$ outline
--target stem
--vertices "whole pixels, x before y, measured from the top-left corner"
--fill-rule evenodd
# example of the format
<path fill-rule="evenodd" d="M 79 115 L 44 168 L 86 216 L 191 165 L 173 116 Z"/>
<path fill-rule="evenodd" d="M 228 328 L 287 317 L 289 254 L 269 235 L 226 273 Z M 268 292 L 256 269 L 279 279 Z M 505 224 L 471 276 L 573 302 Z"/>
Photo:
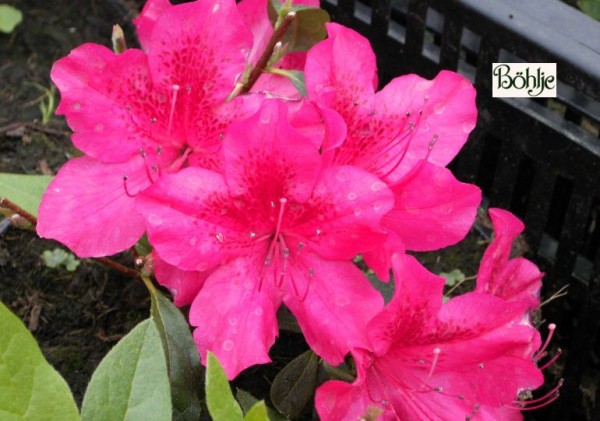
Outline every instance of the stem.
<path fill-rule="evenodd" d="M 274 51 L 276 44 L 282 39 L 290 25 L 296 16 L 296 12 L 292 11 L 287 13 L 279 25 L 276 25 L 275 29 L 265 49 L 254 67 L 248 76 L 247 80 L 235 86 L 236 87 L 229 97 L 229 100 L 240 94 L 248 93 L 256 82 L 266 67 Z"/>
<path fill-rule="evenodd" d="M 348 382 L 352 383 L 356 380 L 355 376 L 344 369 L 339 367 L 333 366 L 324 361 L 323 360 L 322 364 L 327 373 L 329 373 L 332 377 Z"/>
<path fill-rule="evenodd" d="M 0 196 L 0 206 L 11 210 L 12 211 L 25 219 L 29 222 L 35 227 L 37 224 L 37 218 L 33 215 L 20 207 L 6 198 Z M 139 278 L 139 272 L 121 264 L 111 259 L 104 257 L 99 257 L 97 258 L 91 258 L 97 261 L 112 269 L 116 270 L 130 277 Z"/>

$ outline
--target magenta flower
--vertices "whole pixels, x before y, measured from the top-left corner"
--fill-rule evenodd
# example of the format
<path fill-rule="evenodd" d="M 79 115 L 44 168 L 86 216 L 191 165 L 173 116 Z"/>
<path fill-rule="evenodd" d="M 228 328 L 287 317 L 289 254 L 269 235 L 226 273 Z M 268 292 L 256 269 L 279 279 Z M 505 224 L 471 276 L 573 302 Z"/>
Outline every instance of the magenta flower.
<path fill-rule="evenodd" d="M 443 279 L 428 272 L 412 256 L 396 255 L 392 258 L 397 285 L 395 296 L 385 309 L 368 324 L 368 332 L 372 347 L 352 350 L 359 375 L 353 384 L 337 381 L 327 382 L 317 390 L 316 406 L 322 420 L 357 420 L 373 406 L 383 411 L 381 420 L 455 420 L 476 419 L 489 420 L 521 418 L 519 410 L 553 398 L 555 393 L 535 401 L 519 401 L 520 394 L 538 388 L 543 382 L 543 375 L 534 362 L 541 341 L 538 332 L 527 323 L 522 323 L 526 310 L 525 303 L 516 301 L 510 302 L 486 293 L 469 293 L 452 299 L 442 305 Z"/>
<path fill-rule="evenodd" d="M 476 292 L 486 292 L 508 300 L 517 300 L 525 302 L 530 310 L 536 309 L 540 304 L 541 279 L 543 275 L 535 264 L 522 257 L 509 259 L 512 243 L 517 236 L 525 229 L 522 222 L 509 212 L 501 209 L 490 209 L 489 213 L 492 220 L 496 237 L 486 250 L 482 259 L 477 277 Z"/>
<path fill-rule="evenodd" d="M 228 103 L 224 102 L 245 67 L 247 55 L 252 45 L 252 34 L 245 26 L 233 0 L 217 0 L 213 2 L 194 2 L 171 7 L 157 15 L 151 28 L 139 24 L 145 51 L 130 49 L 117 55 L 101 45 L 85 44 L 72 51 L 70 55 L 55 63 L 51 76 L 61 93 L 62 99 L 57 112 L 65 115 L 73 132 L 73 143 L 86 155 L 69 162 L 62 168 L 44 196 L 39 212 L 38 232 L 40 236 L 59 240 L 81 256 L 101 256 L 115 253 L 133 245 L 144 232 L 143 218 L 134 210 L 134 197 L 166 173 L 175 172 L 189 164 L 216 169 L 221 163 L 214 159 L 224 131 L 232 119 L 245 114 L 241 109 L 250 98 L 241 98 Z"/>
<path fill-rule="evenodd" d="M 377 77 L 375 57 L 367 39 L 352 30 L 336 24 L 327 24 L 329 38 L 313 47 L 308 54 L 305 68 L 308 96 L 322 108 L 334 110 L 341 115 L 347 126 L 347 136 L 343 144 L 329 151 L 327 158 L 337 165 L 354 165 L 376 174 L 386 182 L 394 192 L 395 206 L 384 218 L 382 223 L 409 250 L 432 250 L 455 243 L 465 236 L 473 221 L 480 198 L 480 191 L 476 186 L 459 182 L 445 167 L 462 147 L 476 123 L 475 91 L 470 82 L 453 72 L 443 71 L 432 81 L 413 75 L 402 76 L 394 79 L 380 91 L 376 93 Z M 382 278 L 386 278 L 390 262 L 383 247 L 379 252 L 365 256 Z M 387 247 L 394 250 L 396 246 Z"/>
<path fill-rule="evenodd" d="M 294 313 L 310 346 L 327 361 L 337 365 L 351 348 L 366 345 L 366 324 L 383 306 L 382 298 L 350 260 L 358 253 L 373 247 L 385 237 L 379 230 L 380 219 L 392 206 L 392 194 L 378 178 L 358 168 L 339 165 L 324 167 L 318 145 L 288 124 L 287 107 L 279 101 L 267 100 L 257 114 L 247 120 L 232 124 L 223 141 L 222 154 L 224 173 L 192 167 L 164 177 L 138 198 L 138 209 L 146 218 L 149 239 L 162 259 L 182 270 L 215 270 L 208 277 L 193 303 L 190 312 L 190 323 L 197 327 L 194 335 L 204 360 L 207 350 L 214 351 L 231 379 L 248 366 L 269 361 L 268 351 L 277 334 L 276 311 L 282 302 Z"/>

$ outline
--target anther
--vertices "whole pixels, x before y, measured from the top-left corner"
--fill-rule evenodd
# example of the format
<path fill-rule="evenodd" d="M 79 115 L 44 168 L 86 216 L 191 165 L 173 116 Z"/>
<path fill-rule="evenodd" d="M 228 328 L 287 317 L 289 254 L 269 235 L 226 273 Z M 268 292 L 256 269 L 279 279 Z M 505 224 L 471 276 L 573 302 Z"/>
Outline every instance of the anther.
<path fill-rule="evenodd" d="M 536 352 L 536 353 L 533 357 L 534 360 L 537 361 L 545 355 L 544 353 L 550 342 L 552 338 L 554 332 L 556 328 L 556 324 L 552 323 L 548 325 L 548 327 L 549 333 L 543 345 L 540 350 Z"/>
<path fill-rule="evenodd" d="M 224 235 L 222 233 L 218 232 L 215 235 L 216 240 L 220 243 L 222 244 L 224 241 Z"/>
<path fill-rule="evenodd" d="M 127 186 L 128 176 L 124 175 L 123 178 L 123 185 L 125 192 L 127 196 L 132 198 L 136 196 L 132 194 L 131 194 Z"/>

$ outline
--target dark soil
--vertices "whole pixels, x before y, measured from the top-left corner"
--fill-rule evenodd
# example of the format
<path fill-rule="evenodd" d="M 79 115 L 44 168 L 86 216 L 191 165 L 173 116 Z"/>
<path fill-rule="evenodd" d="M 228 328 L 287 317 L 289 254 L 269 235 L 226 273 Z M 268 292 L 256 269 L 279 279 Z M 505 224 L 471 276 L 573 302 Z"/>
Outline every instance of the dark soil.
<path fill-rule="evenodd" d="M 141 283 L 92 261 L 84 261 L 74 272 L 46 267 L 40 257 L 43 251 L 61 247 L 56 242 L 40 239 L 31 231 L 10 227 L 0 233 L 0 300 L 9 306 L 27 325 L 39 342 L 46 357 L 69 383 L 78 402 L 80 402 L 92 372 L 111 347 L 140 321 L 149 316 L 149 295 Z M 136 45 L 130 20 L 141 6 L 142 1 L 110 0 L 57 0 L 52 2 L 31 0 L 10 0 L 6 2 L 20 9 L 24 14 L 23 23 L 10 35 L 0 34 L 0 143 L 0 172 L 36 174 L 53 174 L 69 158 L 78 154 L 69 141 L 69 130 L 62 118 L 54 116 L 47 124 L 42 124 L 40 102 L 46 99 L 43 88 L 50 88 L 49 72 L 53 62 L 67 54 L 73 48 L 85 42 L 93 42 L 110 46 L 111 25 L 118 23 L 125 29 L 129 45 Z M 424 263 L 435 273 L 459 268 L 468 276 L 475 274 L 481 256 L 491 233 L 489 223 L 483 217 L 466 241 L 441 253 L 433 253 L 420 256 Z M 259 398 L 266 398 L 274 376 L 285 364 L 306 350 L 306 345 L 297 334 L 283 332 L 272 352 L 275 364 L 266 368 L 251 368 L 236 381 L 236 385 L 249 391 Z M 132 256 L 124 255 L 117 258 L 132 267 Z M 306 409 L 306 416 L 310 419 L 312 410 Z"/>

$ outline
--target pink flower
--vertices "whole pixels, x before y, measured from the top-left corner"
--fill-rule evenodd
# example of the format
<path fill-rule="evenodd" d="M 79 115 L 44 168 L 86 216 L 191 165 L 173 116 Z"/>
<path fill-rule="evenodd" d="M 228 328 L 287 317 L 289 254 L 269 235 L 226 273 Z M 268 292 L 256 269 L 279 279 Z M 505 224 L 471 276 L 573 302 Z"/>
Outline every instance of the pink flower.
<path fill-rule="evenodd" d="M 541 279 L 543 275 L 531 261 L 521 257 L 509 259 L 512 244 L 514 240 L 524 229 L 523 223 L 508 211 L 492 208 L 489 213 L 492 220 L 496 237 L 486 250 L 482 259 L 477 276 L 476 292 L 486 292 L 511 301 L 524 301 L 530 310 L 536 309 L 540 304 Z"/>
<path fill-rule="evenodd" d="M 242 109 L 249 98 L 241 98 L 228 103 L 224 102 L 244 69 L 247 55 L 252 45 L 252 35 L 239 15 L 234 0 L 216 0 L 212 2 L 187 3 L 161 10 L 151 28 L 141 25 L 140 32 L 146 50 L 129 49 L 117 55 L 101 45 L 85 44 L 72 51 L 70 55 L 55 63 L 51 76 L 61 93 L 62 99 L 57 112 L 65 115 L 70 126 L 74 131 L 73 142 L 86 156 L 71 161 L 63 167 L 45 194 L 39 213 L 39 236 L 60 240 L 81 256 L 103 256 L 123 250 L 135 243 L 144 231 L 143 218 L 133 210 L 134 197 L 152 184 L 164 173 L 175 172 L 188 164 L 216 169 L 220 163 L 214 159 L 224 131 L 232 119 L 248 113 Z"/>
<path fill-rule="evenodd" d="M 276 311 L 282 302 L 295 314 L 310 346 L 327 361 L 337 365 L 351 348 L 366 345 L 366 324 L 383 306 L 382 298 L 350 260 L 358 253 L 373 247 L 384 238 L 379 229 L 380 218 L 392 207 L 392 195 L 383 182 L 371 174 L 354 166 L 338 165 L 324 167 L 319 145 L 290 126 L 287 107 L 277 100 L 266 100 L 258 113 L 249 119 L 232 124 L 224 139 L 220 157 L 223 161 L 224 173 L 192 167 L 164 177 L 138 198 L 138 209 L 146 218 L 149 239 L 158 255 L 168 263 L 186 271 L 213 269 L 193 302 L 190 312 L 190 323 L 197 327 L 194 335 L 204 360 L 207 350 L 214 351 L 231 379 L 248 366 L 269 361 L 268 351 L 277 334 Z"/>
<path fill-rule="evenodd" d="M 353 384 L 337 381 L 327 382 L 317 390 L 316 406 L 322 420 L 354 420 L 365 414 L 369 407 L 374 406 L 383 411 L 381 420 L 411 420 L 520 419 L 521 405 L 528 406 L 527 402 L 518 401 L 520 393 L 535 389 L 543 383 L 543 375 L 534 360 L 541 341 L 538 332 L 523 320 L 526 309 L 525 303 L 516 301 L 510 302 L 486 293 L 469 293 L 452 299 L 442 305 L 443 279 L 428 272 L 411 256 L 395 255 L 392 259 L 397 286 L 395 296 L 385 309 L 368 324 L 368 332 L 372 347 L 352 350 L 359 374 Z M 533 406 L 540 402 L 530 401 Z"/>
<path fill-rule="evenodd" d="M 420 251 L 437 249 L 457 242 L 465 236 L 473 221 L 480 198 L 480 191 L 476 186 L 459 182 L 445 167 L 462 147 L 476 123 L 475 91 L 470 82 L 453 72 L 443 71 L 432 81 L 413 75 L 402 76 L 394 79 L 378 92 L 375 56 L 367 40 L 356 32 L 336 24 L 327 24 L 329 38 L 313 47 L 308 54 L 305 68 L 308 97 L 322 108 L 334 110 L 341 115 L 347 126 L 347 137 L 341 146 L 331 149 L 326 157 L 337 165 L 354 165 L 376 174 L 386 182 L 395 193 L 395 207 L 384 217 L 383 224 L 389 231 L 394 232 L 407 249 Z M 388 261 L 383 272 L 378 270 L 380 277 L 387 278 L 390 257 L 377 256 L 386 253 L 381 252 L 365 256 L 368 261 Z"/>

